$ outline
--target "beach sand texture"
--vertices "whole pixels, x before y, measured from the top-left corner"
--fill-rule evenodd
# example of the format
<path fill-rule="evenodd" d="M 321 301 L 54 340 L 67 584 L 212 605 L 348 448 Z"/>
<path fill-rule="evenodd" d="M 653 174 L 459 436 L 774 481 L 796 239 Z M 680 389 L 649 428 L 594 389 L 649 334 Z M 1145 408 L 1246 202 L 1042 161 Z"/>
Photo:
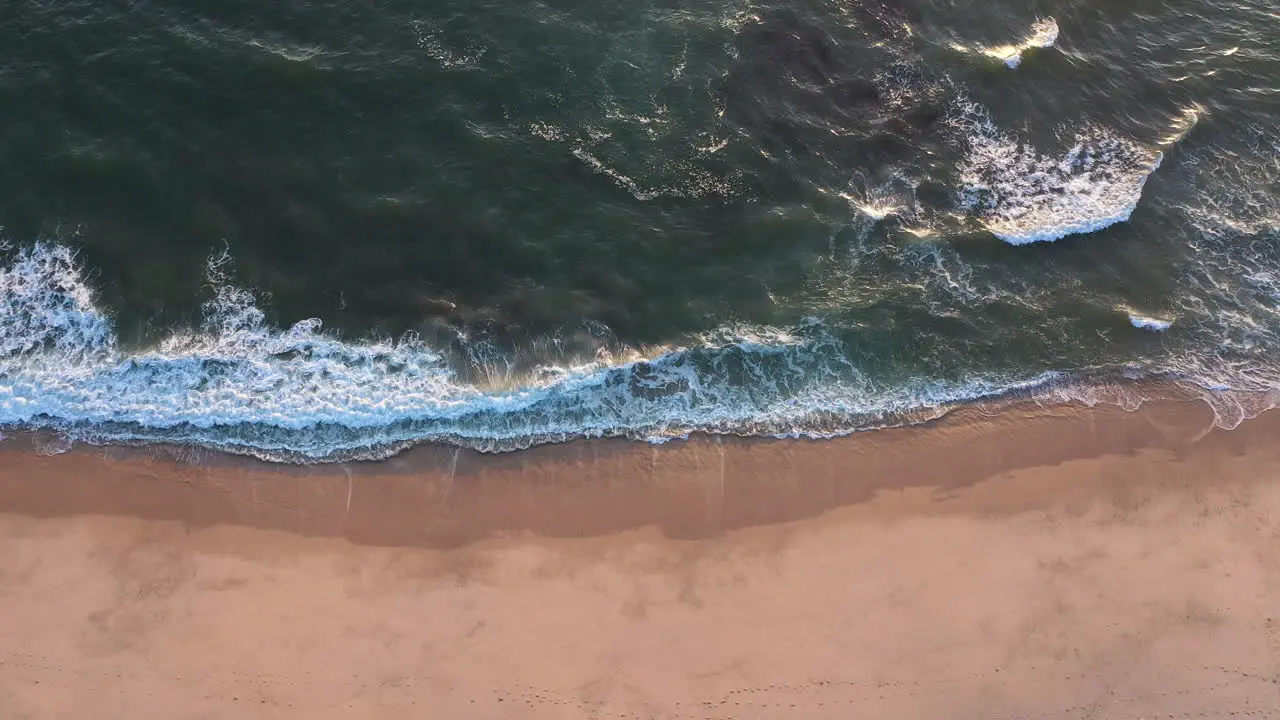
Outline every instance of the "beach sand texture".
<path fill-rule="evenodd" d="M 1085 719 L 1280 717 L 1280 415 L 1267 414 L 1232 431 L 1210 431 L 1211 413 L 1199 403 L 1169 400 L 1130 413 L 1114 408 L 1008 406 L 996 412 L 967 409 L 926 427 L 872 432 L 832 441 L 746 441 L 700 437 L 660 446 L 598 440 L 493 457 L 435 447 L 373 465 L 291 468 L 179 451 L 81 448 L 49 457 L 32 451 L 32 438 L 13 438 L 0 451 L 0 718 L 666 718 Z"/>

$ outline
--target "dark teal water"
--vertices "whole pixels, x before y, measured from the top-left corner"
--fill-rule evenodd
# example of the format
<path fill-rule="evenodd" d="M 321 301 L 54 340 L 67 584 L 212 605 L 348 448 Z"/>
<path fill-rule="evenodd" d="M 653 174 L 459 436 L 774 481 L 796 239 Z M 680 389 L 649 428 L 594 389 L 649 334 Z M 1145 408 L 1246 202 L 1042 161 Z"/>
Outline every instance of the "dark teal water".
<path fill-rule="evenodd" d="M 1280 164 L 1280 19 L 1260 0 L 949 2 L 943 0 L 536 2 L 457 0 L 262 2 L 175 0 L 14 1 L 0 7 L 0 222 L 8 256 L 0 276 L 0 425 L 58 429 L 69 441 L 189 443 L 296 461 L 381 456 L 417 442 L 448 442 L 495 450 L 598 434 L 662 440 L 695 431 L 822 436 L 933 417 L 954 404 L 1016 392 L 1052 401 L 1113 397 L 1116 380 L 1166 376 L 1204 393 L 1227 427 L 1264 407 L 1279 378 L 1280 269 L 1276 201 Z"/>

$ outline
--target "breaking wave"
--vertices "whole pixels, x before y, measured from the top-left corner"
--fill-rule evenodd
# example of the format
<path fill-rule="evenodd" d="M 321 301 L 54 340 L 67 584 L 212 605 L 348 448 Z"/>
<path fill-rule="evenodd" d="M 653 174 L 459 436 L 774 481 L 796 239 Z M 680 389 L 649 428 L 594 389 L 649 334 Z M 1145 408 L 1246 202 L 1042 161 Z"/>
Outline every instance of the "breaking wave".
<path fill-rule="evenodd" d="M 493 452 L 582 437 L 618 436 L 661 441 L 699 431 L 757 435 L 822 437 L 937 416 L 950 404 L 1042 384 L 1053 377 L 907 381 L 892 385 L 867 377 L 851 363 L 842 343 L 817 319 L 790 328 L 734 327 L 695 337 L 689 344 L 620 363 L 607 354 L 575 364 L 540 366 L 498 387 L 464 383 L 455 369 L 460 361 L 410 336 L 394 342 L 345 342 L 323 332 L 319 320 L 306 320 L 282 331 L 268 326 L 251 293 L 228 282 L 225 254 L 210 261 L 208 271 L 214 295 L 204 306 L 201 328 L 172 334 L 154 347 L 132 351 L 120 348 L 109 316 L 98 308 L 74 252 L 62 245 L 42 243 L 17 251 L 11 264 L 0 271 L 0 426 L 53 429 L 67 438 L 90 442 L 170 442 L 233 451 L 279 461 L 308 462 L 385 457 L 413 444 L 435 440 Z"/>
<path fill-rule="evenodd" d="M 1050 48 L 1058 41 L 1059 29 L 1057 22 L 1050 16 L 1049 18 L 1039 18 L 1033 23 L 1028 36 L 1023 42 L 1006 52 L 999 50 L 995 51 L 1001 58 L 1007 67 L 1016 68 L 1021 64 L 1023 51 L 1035 48 Z"/>
<path fill-rule="evenodd" d="M 960 52 L 981 54 L 999 60 L 1012 69 L 1018 68 L 1022 61 L 1022 53 L 1028 50 L 1048 48 L 1054 46 L 1059 36 L 1059 26 L 1053 17 L 1036 18 L 1032 24 L 1025 38 L 1016 44 L 1010 44 L 987 47 L 972 47 L 959 43 L 952 43 L 951 48 Z"/>
<path fill-rule="evenodd" d="M 983 109 L 972 105 L 963 106 L 953 122 L 967 134 L 967 152 L 959 164 L 961 187 L 960 206 L 980 219 L 986 228 L 1003 241 L 1015 245 L 1054 241 L 1070 235 L 1090 233 L 1128 220 L 1139 201 L 1147 177 L 1159 167 L 1163 155 L 1099 128 L 1078 132 L 1070 149 L 1060 157 L 1046 156 L 1027 143 L 1019 143 L 998 130 Z"/>
<path fill-rule="evenodd" d="M 1172 320 L 1158 318 L 1148 316 L 1133 312 L 1128 313 L 1129 322 L 1133 327 L 1154 332 L 1162 332 L 1169 329 L 1174 324 Z"/>
<path fill-rule="evenodd" d="M 100 309 L 74 252 L 61 244 L 39 243 L 10 253 L 13 262 L 0 269 L 0 427 L 10 430 L 45 429 L 58 433 L 41 452 L 64 452 L 72 440 L 93 443 L 172 443 L 252 455 L 269 461 L 306 463 L 385 458 L 415 444 L 438 442 L 494 452 L 589 437 L 620 437 L 661 442 L 699 432 L 760 436 L 821 438 L 935 419 L 960 404 L 1017 394 L 1042 402 L 1108 402 L 1136 408 L 1142 395 L 1111 382 L 1163 376 L 1199 393 L 1214 408 L 1217 425 L 1229 428 L 1277 403 L 1280 374 L 1253 361 L 1225 365 L 1197 355 L 1147 366 L 1028 374 L 967 374 L 956 379 L 908 378 L 892 381 L 866 373 L 851 361 L 850 348 L 817 318 L 790 327 L 734 326 L 692 337 L 684 346 L 626 355 L 601 351 L 593 357 L 534 366 L 515 377 L 501 371 L 505 360 L 488 353 L 439 350 L 410 335 L 397 341 L 347 342 L 322 331 L 319 319 L 304 320 L 282 331 L 269 325 L 251 293 L 229 282 L 226 253 L 209 260 L 207 271 L 213 292 L 198 328 L 173 333 L 151 348 L 122 349 L 109 316 Z M 1142 329 L 1164 330 L 1169 322 L 1133 313 L 1129 321 Z M 469 374 L 459 371 L 482 355 L 491 366 Z M 500 377 L 501 382 L 468 383 L 463 376 Z"/>

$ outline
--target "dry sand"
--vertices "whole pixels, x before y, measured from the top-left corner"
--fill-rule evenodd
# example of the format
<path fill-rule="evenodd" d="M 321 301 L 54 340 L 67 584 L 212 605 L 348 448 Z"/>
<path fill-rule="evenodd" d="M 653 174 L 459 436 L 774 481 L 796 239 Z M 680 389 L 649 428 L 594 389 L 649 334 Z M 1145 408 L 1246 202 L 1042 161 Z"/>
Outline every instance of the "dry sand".
<path fill-rule="evenodd" d="M 224 457 L 174 458 L 155 451 L 80 449 L 48 458 L 31 451 L 30 437 L 0 447 L 0 718 L 596 718 L 1085 719 L 1280 717 L 1280 412 L 1231 430 L 1208 432 L 1210 413 L 1196 403 L 1167 401 L 1139 410 L 1011 407 L 990 416 L 971 409 L 924 428 L 881 431 L 827 442 L 695 440 L 659 447 L 613 442 L 582 442 L 499 457 L 429 448 L 377 465 L 288 470 Z"/>

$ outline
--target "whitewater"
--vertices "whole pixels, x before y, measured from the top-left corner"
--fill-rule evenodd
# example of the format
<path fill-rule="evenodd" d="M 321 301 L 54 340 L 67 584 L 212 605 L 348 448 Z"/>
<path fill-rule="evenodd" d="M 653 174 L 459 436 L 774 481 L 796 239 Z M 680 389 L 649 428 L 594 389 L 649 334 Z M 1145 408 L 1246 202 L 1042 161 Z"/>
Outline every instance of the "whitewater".
<path fill-rule="evenodd" d="M 957 381 L 922 378 L 891 384 L 869 377 L 852 364 L 842 343 L 815 317 L 793 328 L 729 327 L 699 336 L 696 342 L 619 362 L 608 352 L 582 362 L 539 366 L 497 385 L 462 382 L 456 360 L 409 335 L 396 341 L 346 342 L 321 330 L 320 320 L 305 320 L 283 330 L 270 327 L 251 293 L 229 282 L 226 253 L 211 258 L 207 268 L 213 296 L 205 305 L 201 327 L 173 333 L 150 349 L 121 349 L 109 315 L 100 309 L 73 250 L 64 245 L 42 242 L 18 250 L 0 274 L 0 424 L 8 430 L 52 429 L 69 448 L 71 440 L 92 443 L 174 443 L 250 455 L 270 461 L 306 463 L 385 458 L 415 444 L 438 442 L 493 452 L 590 437 L 619 437 L 662 442 L 700 432 L 757 436 L 826 438 L 861 430 L 928 421 L 960 404 L 1014 394 L 1046 402 L 1142 402 L 1103 383 L 1076 383 L 1068 373 L 963 378 Z M 1241 405 L 1220 382 L 1213 390 L 1231 406 L 1219 424 L 1238 424 Z"/>
<path fill-rule="evenodd" d="M 463 383 L 449 358 L 411 336 L 392 342 L 345 342 L 322 331 L 319 320 L 306 320 L 281 331 L 268 326 L 252 294 L 227 282 L 222 255 L 208 263 L 214 297 L 205 304 L 202 327 L 172 334 L 151 349 L 121 350 L 109 316 L 99 308 L 73 251 L 64 245 L 40 243 L 20 250 L 0 278 L 0 424 L 11 429 L 53 429 L 70 439 L 95 443 L 128 442 L 180 443 L 249 454 L 270 460 L 301 462 L 384 457 L 419 442 L 445 442 L 493 452 L 582 437 L 620 436 L 661 442 L 697 431 L 759 435 L 824 437 L 936 414 L 950 404 L 1044 384 L 1051 376 L 946 382 L 925 379 L 885 388 L 852 366 L 842 346 L 816 318 L 793 328 L 726 328 L 700 337 L 697 343 L 620 363 L 607 356 L 562 366 L 544 365 L 498 387 Z"/>
<path fill-rule="evenodd" d="M 998 130 L 985 109 L 972 103 L 958 102 L 950 122 L 965 133 L 966 154 L 959 164 L 961 187 L 958 206 L 978 217 L 989 232 L 1012 246 L 1055 241 L 1074 234 L 1088 234 L 1129 220 L 1140 200 L 1146 180 L 1160 167 L 1163 155 L 1099 127 L 1076 130 L 1069 149 L 1060 157 L 1043 154 L 1030 144 L 1016 141 Z"/>

